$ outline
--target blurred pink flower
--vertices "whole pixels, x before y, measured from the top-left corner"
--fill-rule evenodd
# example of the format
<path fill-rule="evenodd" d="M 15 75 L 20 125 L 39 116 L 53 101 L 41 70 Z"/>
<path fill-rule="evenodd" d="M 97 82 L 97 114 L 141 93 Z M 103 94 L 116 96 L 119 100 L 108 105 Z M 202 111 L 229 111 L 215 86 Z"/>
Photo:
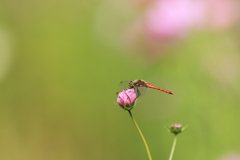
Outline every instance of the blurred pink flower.
<path fill-rule="evenodd" d="M 146 32 L 151 35 L 155 37 L 155 36 L 168 37 L 174 37 L 183 35 L 188 29 L 197 23 L 202 19 L 203 19 L 203 15 L 202 14 L 204 9 L 202 1 L 197 0 L 191 1 L 193 0 L 157 0 L 151 4 L 146 12 L 144 19 L 145 28 Z"/>
<path fill-rule="evenodd" d="M 117 101 L 118 105 L 124 109 L 128 110 L 132 109 L 135 103 L 137 97 L 136 96 L 136 92 L 135 94 L 134 89 L 125 89 L 127 90 L 123 90 L 119 93 L 118 94 Z"/>
<path fill-rule="evenodd" d="M 230 26 L 238 20 L 239 16 L 240 3 L 235 0 L 175 0 L 155 0 L 147 9 L 145 15 L 143 18 L 143 22 L 145 30 L 149 35 L 156 37 L 177 37 L 181 36 L 185 34 L 194 28 L 208 28 L 210 24 L 210 26 L 217 28 L 224 28 Z"/>
<path fill-rule="evenodd" d="M 125 39 L 126 44 L 135 45 L 139 48 L 140 47 L 145 50 L 147 50 L 148 55 L 146 56 L 155 60 L 162 54 L 167 51 L 172 47 L 179 41 L 186 37 L 192 30 L 218 30 L 227 29 L 235 25 L 239 20 L 240 2 L 236 0 L 155 0 L 153 1 L 149 1 L 147 6 L 144 11 L 142 16 L 133 24 L 129 28 L 126 33 L 127 35 Z"/>

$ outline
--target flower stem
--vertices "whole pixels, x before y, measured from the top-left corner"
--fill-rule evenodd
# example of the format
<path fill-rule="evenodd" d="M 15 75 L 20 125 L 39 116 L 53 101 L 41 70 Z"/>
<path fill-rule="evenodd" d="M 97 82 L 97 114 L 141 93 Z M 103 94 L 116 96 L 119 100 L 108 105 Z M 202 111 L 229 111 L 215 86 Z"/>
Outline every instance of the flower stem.
<path fill-rule="evenodd" d="M 174 153 L 174 150 L 176 145 L 177 139 L 177 135 L 175 135 L 172 147 L 170 155 L 169 160 L 173 160 L 172 159 Z"/>
<path fill-rule="evenodd" d="M 129 113 L 131 118 L 137 129 L 141 137 L 143 142 L 146 149 L 146 150 L 149 160 L 152 160 L 151 154 L 146 141 L 138 125 L 137 124 L 137 123 L 133 117 L 131 112 L 132 111 L 128 110 Z"/>

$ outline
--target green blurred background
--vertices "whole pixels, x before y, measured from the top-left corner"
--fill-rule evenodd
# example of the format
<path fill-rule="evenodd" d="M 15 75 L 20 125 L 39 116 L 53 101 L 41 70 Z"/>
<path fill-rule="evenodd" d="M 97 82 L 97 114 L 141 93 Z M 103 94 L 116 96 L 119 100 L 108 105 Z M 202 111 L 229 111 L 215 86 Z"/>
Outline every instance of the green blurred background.
<path fill-rule="evenodd" d="M 107 5 L 108 1 L 100 1 L 94 0 L 84 1 L 80 0 L 60 1 L 54 0 L 32 1 L 0 0 L 0 160 L 7 160 L 131 160 L 135 159 L 146 160 L 147 156 L 142 142 L 127 112 L 116 106 L 115 101 L 115 93 L 119 90 L 118 83 L 123 80 L 143 79 L 157 86 L 173 91 L 174 95 L 172 96 L 156 90 L 151 90 L 139 100 L 137 106 L 133 109 L 133 114 L 141 129 L 147 141 L 154 159 L 168 160 L 173 139 L 173 135 L 168 132 L 163 126 L 178 122 L 189 126 L 184 133 L 180 134 L 173 159 L 179 160 L 216 160 L 229 155 L 240 156 L 240 129 L 239 123 L 240 105 L 239 82 L 240 78 L 239 31 L 238 26 L 223 30 L 207 30 L 195 31 L 162 52 L 158 50 L 151 54 L 149 50 L 143 48 L 144 43 L 139 42 L 129 47 L 121 43 L 125 36 L 124 31 L 131 22 L 142 13 L 145 4 L 141 3 L 135 11 L 126 0 L 120 5 L 114 0 L 115 6 L 119 6 L 119 10 Z"/>

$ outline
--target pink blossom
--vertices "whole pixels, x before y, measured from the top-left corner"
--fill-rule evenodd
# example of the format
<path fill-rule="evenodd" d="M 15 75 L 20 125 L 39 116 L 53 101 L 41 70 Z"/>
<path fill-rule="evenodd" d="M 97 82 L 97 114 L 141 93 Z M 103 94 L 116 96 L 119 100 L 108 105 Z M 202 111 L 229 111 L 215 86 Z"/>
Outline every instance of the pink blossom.
<path fill-rule="evenodd" d="M 170 37 L 174 37 L 183 35 L 191 27 L 192 27 L 197 24 L 203 19 L 204 8 L 203 4 L 201 0 L 193 0 L 195 1 L 189 0 L 158 0 L 154 2 L 153 2 L 147 10 L 146 13 L 144 20 L 145 26 L 146 31 L 151 35 L 155 36 Z"/>
<path fill-rule="evenodd" d="M 128 110 L 133 108 L 134 105 L 137 97 L 135 91 L 134 93 L 134 89 L 125 89 L 127 90 L 122 90 L 122 91 L 118 93 L 117 101 L 118 105 L 124 109 Z"/>

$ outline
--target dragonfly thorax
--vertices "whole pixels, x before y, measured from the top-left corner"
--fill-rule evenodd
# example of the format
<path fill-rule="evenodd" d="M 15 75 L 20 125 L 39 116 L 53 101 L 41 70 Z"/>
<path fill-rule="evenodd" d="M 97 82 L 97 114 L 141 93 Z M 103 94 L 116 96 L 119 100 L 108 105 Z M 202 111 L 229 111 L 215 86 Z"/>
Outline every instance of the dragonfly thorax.
<path fill-rule="evenodd" d="M 129 83 L 129 87 L 133 88 L 138 87 L 146 87 L 146 82 L 142 80 L 139 79 L 139 80 L 130 81 Z"/>

